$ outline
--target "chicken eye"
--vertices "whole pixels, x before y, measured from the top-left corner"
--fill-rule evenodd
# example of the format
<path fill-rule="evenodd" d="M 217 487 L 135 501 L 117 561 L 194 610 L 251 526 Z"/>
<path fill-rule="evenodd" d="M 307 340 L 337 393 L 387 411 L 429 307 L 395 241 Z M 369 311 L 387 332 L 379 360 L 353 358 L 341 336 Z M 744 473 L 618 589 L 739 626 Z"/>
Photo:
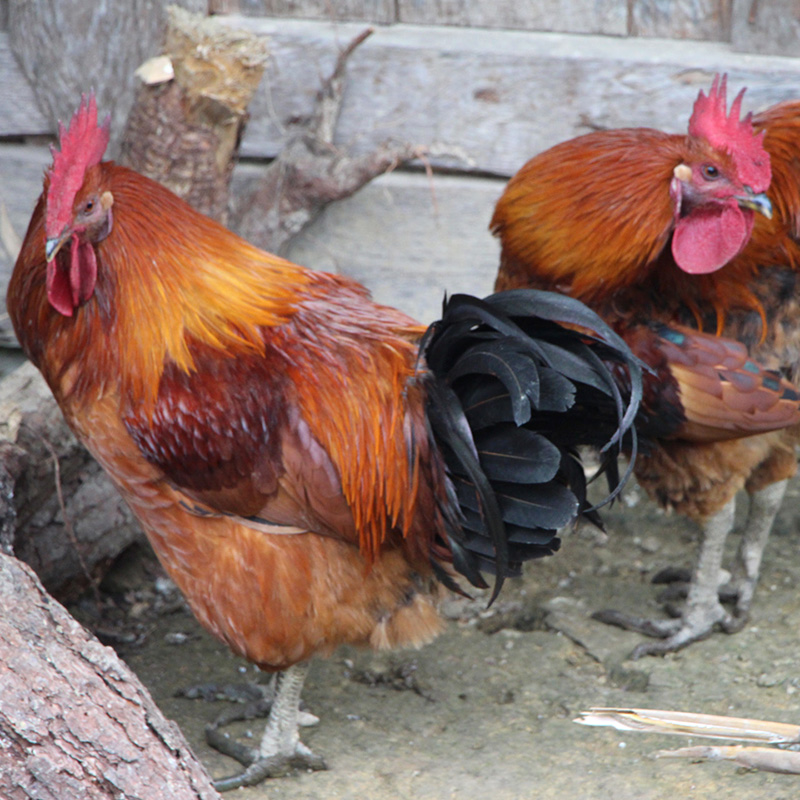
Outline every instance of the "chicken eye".
<path fill-rule="evenodd" d="M 85 200 L 83 204 L 80 208 L 78 213 L 81 218 L 85 218 L 91 216 L 98 203 L 98 200 L 96 196 L 92 196 L 92 197 Z"/>
<path fill-rule="evenodd" d="M 712 164 L 703 165 L 701 169 L 703 177 L 707 180 L 716 180 L 720 175 L 719 169 Z"/>

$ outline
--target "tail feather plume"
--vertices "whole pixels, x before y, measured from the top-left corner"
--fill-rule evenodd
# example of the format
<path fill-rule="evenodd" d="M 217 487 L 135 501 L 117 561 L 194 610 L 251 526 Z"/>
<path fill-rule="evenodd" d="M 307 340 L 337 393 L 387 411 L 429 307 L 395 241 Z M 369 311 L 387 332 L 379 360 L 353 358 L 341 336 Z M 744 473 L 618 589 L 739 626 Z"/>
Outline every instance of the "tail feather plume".
<path fill-rule="evenodd" d="M 452 482 L 448 522 L 448 544 L 455 568 L 475 586 L 485 586 L 481 571 L 496 575 L 491 600 L 495 599 L 506 577 L 517 574 L 523 561 L 553 553 L 558 547 L 557 529 L 571 522 L 579 513 L 593 513 L 586 500 L 586 479 L 575 450 L 585 444 L 603 450 L 610 491 L 601 505 L 613 499 L 631 471 L 619 478 L 615 459 L 626 432 L 635 453 L 635 432 L 632 425 L 642 393 L 641 365 L 621 339 L 592 311 L 571 297 L 534 290 L 515 290 L 480 299 L 460 294 L 445 300 L 442 318 L 430 327 L 421 345 L 430 373 L 427 414 L 431 430 L 443 453 Z M 626 370 L 630 396 L 625 397 L 614 376 L 621 366 Z"/>

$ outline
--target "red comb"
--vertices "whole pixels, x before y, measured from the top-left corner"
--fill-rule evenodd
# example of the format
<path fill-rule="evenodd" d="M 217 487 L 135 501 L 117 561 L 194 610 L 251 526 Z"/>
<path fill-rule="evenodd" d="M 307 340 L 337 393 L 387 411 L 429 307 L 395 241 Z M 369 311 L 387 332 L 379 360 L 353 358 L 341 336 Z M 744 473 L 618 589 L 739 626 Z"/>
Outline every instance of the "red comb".
<path fill-rule="evenodd" d="M 96 101 L 93 91 L 89 96 L 83 95 L 80 106 L 73 116 L 68 128 L 59 122 L 59 137 L 60 151 L 52 148 L 53 164 L 49 171 L 50 181 L 47 197 L 45 229 L 47 238 L 58 236 L 70 221 L 75 197 L 83 183 L 86 169 L 100 162 L 109 141 L 110 117 L 106 118 L 102 124 L 98 126 Z"/>
<path fill-rule="evenodd" d="M 690 136 L 705 139 L 714 148 L 727 152 L 733 158 L 740 181 L 757 192 L 767 191 L 771 177 L 769 156 L 763 146 L 764 132 L 756 134 L 753 129 L 751 112 L 740 120 L 741 105 L 745 89 L 741 90 L 732 103 L 729 115 L 726 109 L 726 91 L 727 75 L 716 75 L 708 96 L 701 90 L 695 103 L 688 130 Z"/>

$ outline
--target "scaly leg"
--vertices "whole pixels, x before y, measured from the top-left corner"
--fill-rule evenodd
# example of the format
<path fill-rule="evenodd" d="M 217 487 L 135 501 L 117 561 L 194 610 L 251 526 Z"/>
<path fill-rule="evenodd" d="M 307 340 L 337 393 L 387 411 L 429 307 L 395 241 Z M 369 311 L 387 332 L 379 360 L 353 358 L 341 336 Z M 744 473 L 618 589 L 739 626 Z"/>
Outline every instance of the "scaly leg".
<path fill-rule="evenodd" d="M 749 512 L 745 529 L 734 569 L 732 584 L 737 594 L 734 617 L 725 627 L 726 632 L 735 632 L 741 629 L 747 621 L 754 592 L 757 585 L 763 553 L 777 514 L 783 501 L 788 481 L 784 480 L 772 484 L 751 495 Z"/>
<path fill-rule="evenodd" d="M 261 743 L 257 750 L 244 747 L 220 733 L 216 726 L 208 726 L 206 733 L 209 744 L 222 752 L 235 758 L 247 767 L 241 774 L 215 781 L 215 788 L 219 791 L 226 791 L 243 786 L 255 785 L 266 778 L 284 773 L 289 766 L 315 770 L 327 769 L 324 760 L 315 754 L 300 741 L 298 730 L 299 702 L 304 681 L 309 667 L 308 663 L 293 665 L 277 675 L 275 696 Z"/>
<path fill-rule="evenodd" d="M 648 654 L 661 654 L 675 651 L 709 635 L 717 624 L 730 625 L 733 617 L 722 607 L 718 597 L 718 586 L 725 542 L 734 522 L 735 499 L 733 499 L 709 519 L 704 527 L 698 562 L 693 574 L 685 609 L 680 619 L 671 620 L 649 620 L 612 611 L 599 611 L 592 616 L 600 621 L 662 639 L 656 642 L 645 642 L 637 646 L 631 654 L 633 660 Z"/>

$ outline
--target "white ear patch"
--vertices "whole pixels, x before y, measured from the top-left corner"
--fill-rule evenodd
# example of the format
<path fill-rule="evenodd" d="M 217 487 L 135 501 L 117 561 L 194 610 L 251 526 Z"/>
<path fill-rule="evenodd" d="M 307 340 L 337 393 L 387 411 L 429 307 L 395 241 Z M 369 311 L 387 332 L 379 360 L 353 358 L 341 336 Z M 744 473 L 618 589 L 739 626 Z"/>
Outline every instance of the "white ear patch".
<path fill-rule="evenodd" d="M 688 165 L 681 163 L 675 167 L 673 171 L 674 177 L 680 181 L 684 182 L 688 182 L 692 176 L 692 170 Z"/>

